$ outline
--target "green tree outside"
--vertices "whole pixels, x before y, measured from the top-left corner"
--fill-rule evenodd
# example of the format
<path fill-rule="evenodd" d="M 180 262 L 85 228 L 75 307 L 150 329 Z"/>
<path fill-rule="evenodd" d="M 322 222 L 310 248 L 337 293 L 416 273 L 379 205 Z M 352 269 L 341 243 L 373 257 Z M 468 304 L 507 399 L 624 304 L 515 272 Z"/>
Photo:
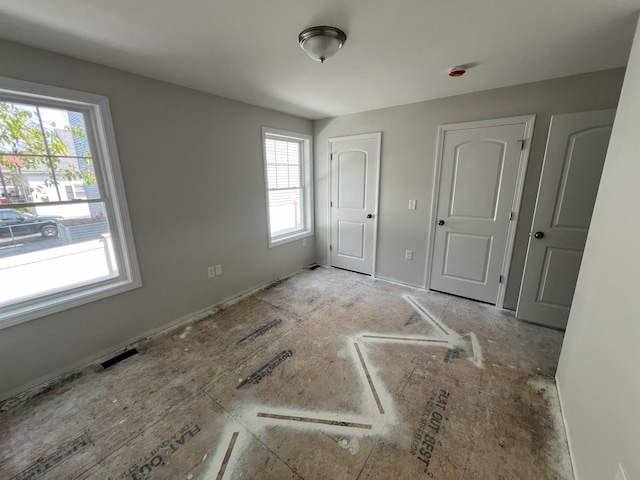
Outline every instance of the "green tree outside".
<path fill-rule="evenodd" d="M 22 173 L 35 172 L 47 172 L 47 179 L 44 183 L 44 187 L 57 187 L 60 180 L 82 180 L 84 185 L 94 185 L 96 181 L 93 171 L 89 168 L 82 172 L 77 167 L 61 166 L 61 158 L 69 155 L 67 147 L 55 132 L 55 122 L 42 120 L 41 112 L 38 107 L 1 101 L 0 106 L 0 197 L 5 199 L 7 203 L 19 203 L 32 201 L 31 195 L 35 192 L 44 193 L 42 185 L 32 189 L 22 177 Z M 86 135 L 82 127 L 72 128 L 68 127 L 74 137 L 85 139 Z M 90 153 L 82 154 L 85 164 L 91 165 Z M 51 201 L 47 196 L 41 195 L 42 200 L 46 202 Z"/>

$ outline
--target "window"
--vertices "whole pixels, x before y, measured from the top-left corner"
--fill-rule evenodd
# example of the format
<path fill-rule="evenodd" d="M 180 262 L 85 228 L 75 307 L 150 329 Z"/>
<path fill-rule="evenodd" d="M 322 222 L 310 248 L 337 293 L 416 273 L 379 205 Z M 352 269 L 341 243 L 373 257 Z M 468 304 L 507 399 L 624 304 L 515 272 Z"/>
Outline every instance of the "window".
<path fill-rule="evenodd" d="M 141 286 L 108 103 L 105 97 L 8 79 L 0 77 L 0 210 L 0 329 Z"/>
<path fill-rule="evenodd" d="M 263 139 L 265 170 L 265 177 L 267 196 L 267 212 L 269 231 L 269 246 L 271 247 L 313 235 L 312 174 L 311 143 L 311 137 L 308 135 L 263 128 Z"/>
<path fill-rule="evenodd" d="M 84 185 L 74 185 L 74 190 L 75 198 L 80 199 L 88 199 Z"/>
<path fill-rule="evenodd" d="M 84 185 L 65 185 L 65 190 L 66 196 L 68 200 L 79 199 L 85 199 L 89 197 L 87 197 Z"/>

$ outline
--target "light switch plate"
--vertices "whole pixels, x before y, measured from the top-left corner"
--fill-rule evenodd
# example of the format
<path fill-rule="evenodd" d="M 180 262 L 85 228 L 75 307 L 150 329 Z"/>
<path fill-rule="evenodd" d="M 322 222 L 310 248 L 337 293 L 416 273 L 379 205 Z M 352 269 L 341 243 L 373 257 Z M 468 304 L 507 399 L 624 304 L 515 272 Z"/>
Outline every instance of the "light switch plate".
<path fill-rule="evenodd" d="M 223 272 L 222 265 L 220 264 L 216 265 L 215 266 L 215 275 L 222 275 Z"/>
<path fill-rule="evenodd" d="M 409 203 L 409 209 L 416 209 L 417 200 L 410 200 Z"/>

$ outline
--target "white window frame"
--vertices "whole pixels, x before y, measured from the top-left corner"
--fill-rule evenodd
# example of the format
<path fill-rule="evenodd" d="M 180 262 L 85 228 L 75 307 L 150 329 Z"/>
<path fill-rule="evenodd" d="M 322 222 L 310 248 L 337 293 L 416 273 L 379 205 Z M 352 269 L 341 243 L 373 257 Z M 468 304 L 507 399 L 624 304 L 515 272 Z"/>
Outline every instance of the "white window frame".
<path fill-rule="evenodd" d="M 0 329 L 2 329 L 128 291 L 142 286 L 118 155 L 108 98 L 103 96 L 2 77 L 0 77 L 0 94 L 4 99 L 37 103 L 57 108 L 65 108 L 81 111 L 85 116 L 87 136 L 91 144 L 92 156 L 98 182 L 103 197 L 108 200 L 105 204 L 108 211 L 110 232 L 119 275 L 111 279 L 90 284 L 0 307 Z"/>
<path fill-rule="evenodd" d="M 267 230 L 268 244 L 270 248 L 312 236 L 314 235 L 314 221 L 313 214 L 314 210 L 313 201 L 313 174 L 312 139 L 311 135 L 264 127 L 262 129 L 262 142 L 267 222 Z M 303 203 L 302 210 L 302 229 L 277 236 L 271 236 L 271 226 L 269 200 L 269 191 L 267 165 L 266 142 L 268 138 L 294 141 L 301 143 L 301 178 Z"/>

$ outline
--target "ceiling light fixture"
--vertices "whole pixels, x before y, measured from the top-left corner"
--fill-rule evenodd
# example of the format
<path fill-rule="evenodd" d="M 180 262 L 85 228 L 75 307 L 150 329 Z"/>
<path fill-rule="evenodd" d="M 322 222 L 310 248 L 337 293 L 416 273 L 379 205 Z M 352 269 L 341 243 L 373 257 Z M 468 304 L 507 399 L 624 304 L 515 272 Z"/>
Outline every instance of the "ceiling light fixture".
<path fill-rule="evenodd" d="M 301 47 L 313 60 L 323 63 L 335 55 L 344 44 L 347 38 L 345 33 L 341 30 L 337 28 L 328 26 L 315 26 L 307 29 L 300 33 L 298 40 Z"/>

